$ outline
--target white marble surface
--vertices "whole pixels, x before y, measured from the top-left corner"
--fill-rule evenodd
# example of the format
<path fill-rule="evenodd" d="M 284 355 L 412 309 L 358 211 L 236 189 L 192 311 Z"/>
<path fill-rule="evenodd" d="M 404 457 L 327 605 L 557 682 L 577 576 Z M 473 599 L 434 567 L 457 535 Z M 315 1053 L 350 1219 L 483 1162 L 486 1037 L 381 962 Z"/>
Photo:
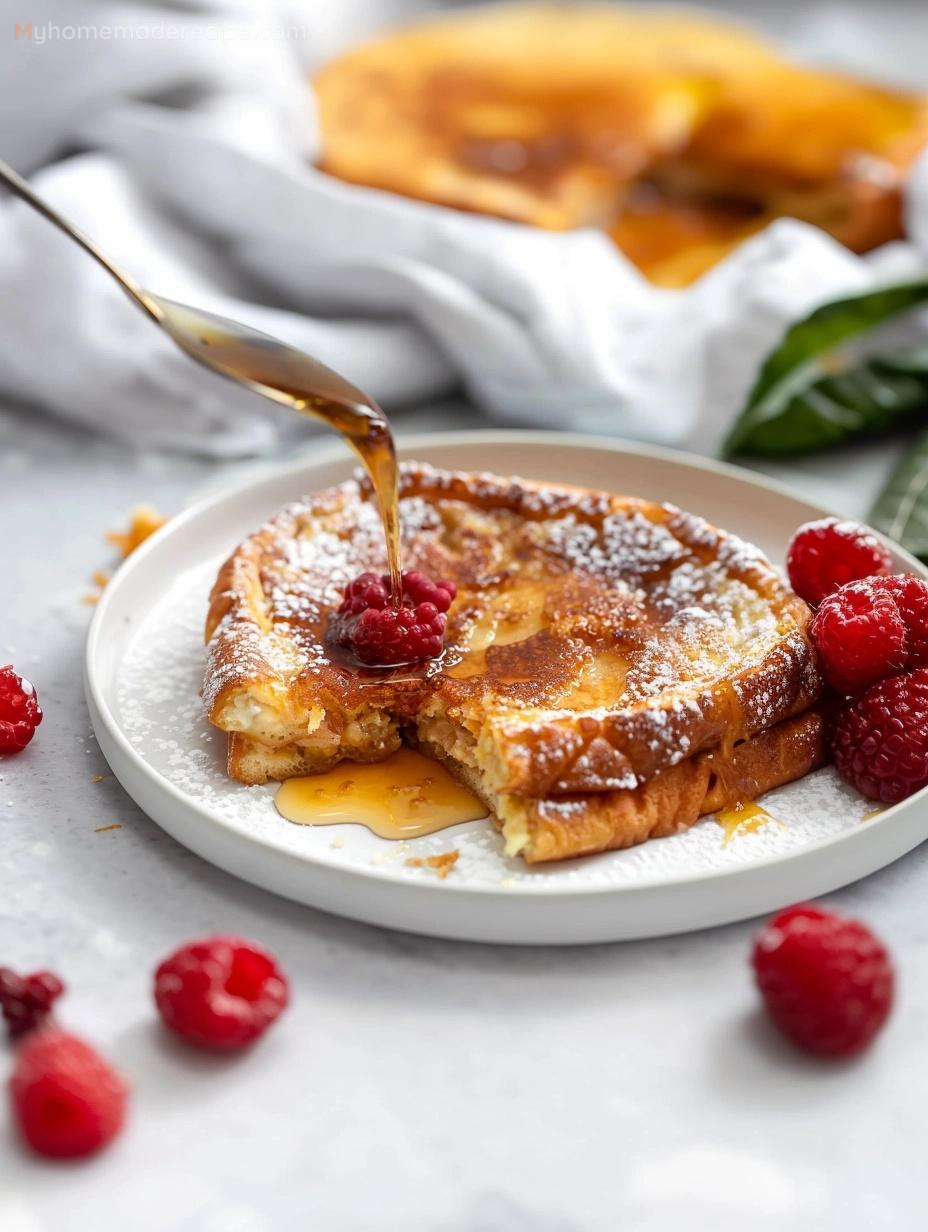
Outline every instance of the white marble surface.
<path fill-rule="evenodd" d="M 90 733 L 79 677 L 89 575 L 112 561 L 102 537 L 135 501 L 151 500 L 169 512 L 229 474 L 187 458 L 133 455 L 115 444 L 72 433 L 28 411 L 0 417 L 4 599 L 0 616 L 0 655 L 35 677 L 47 717 L 28 753 L 0 763 L 0 960 L 22 968 L 54 967 L 71 985 L 61 1016 L 115 1058 L 134 1082 L 131 1124 L 112 1150 L 94 1162 L 68 1167 L 35 1161 L 19 1150 L 0 1111 L 0 1229 L 4 1232 L 348 1232 L 372 1228 L 455 1232 L 660 1232 L 685 1226 L 718 1232 L 903 1229 L 921 1227 L 927 990 L 922 976 L 928 949 L 923 897 L 925 849 L 832 898 L 834 905 L 867 918 L 891 943 L 901 969 L 899 1007 L 877 1048 L 855 1066 L 828 1068 L 798 1059 L 772 1035 L 758 1012 L 746 964 L 752 924 L 675 939 L 565 951 L 493 948 L 425 940 L 362 926 L 280 901 L 214 870 L 170 840 L 132 804 L 106 769 Z M 157 1027 L 149 993 L 151 968 L 179 940 L 217 929 L 250 934 L 278 952 L 294 983 L 293 1008 L 251 1055 L 232 1061 L 201 1057 L 168 1040 Z M 862 512 L 892 450 L 884 446 L 775 469 L 848 514 Z M 403 421 L 406 427 L 459 425 L 470 413 L 454 407 Z"/>

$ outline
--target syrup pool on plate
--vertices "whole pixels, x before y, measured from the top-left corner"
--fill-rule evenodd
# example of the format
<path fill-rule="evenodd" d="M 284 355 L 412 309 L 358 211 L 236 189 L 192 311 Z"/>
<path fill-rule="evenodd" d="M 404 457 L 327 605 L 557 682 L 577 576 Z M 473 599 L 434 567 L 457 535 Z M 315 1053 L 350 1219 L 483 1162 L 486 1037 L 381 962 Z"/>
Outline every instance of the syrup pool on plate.
<path fill-rule="evenodd" d="M 486 817 L 487 809 L 473 793 L 459 783 L 438 763 L 405 747 L 381 762 L 369 764 L 342 762 L 333 769 L 319 774 L 285 780 L 277 791 L 274 801 L 278 812 L 289 821 L 305 825 L 362 824 L 378 836 L 391 839 L 408 839 L 430 834 L 457 824 Z"/>
<path fill-rule="evenodd" d="M 754 803 L 746 803 L 717 813 L 715 819 L 724 831 L 723 845 L 728 846 L 737 835 L 748 833 L 755 833 L 769 823 L 777 821 L 762 807 Z"/>

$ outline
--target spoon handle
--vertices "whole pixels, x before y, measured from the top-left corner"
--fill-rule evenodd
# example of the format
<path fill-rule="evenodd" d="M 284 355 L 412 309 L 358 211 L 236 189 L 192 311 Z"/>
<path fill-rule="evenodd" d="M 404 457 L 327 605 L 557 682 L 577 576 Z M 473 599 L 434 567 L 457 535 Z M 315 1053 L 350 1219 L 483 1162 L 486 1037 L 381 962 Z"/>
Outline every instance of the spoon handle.
<path fill-rule="evenodd" d="M 134 302 L 160 324 L 163 314 L 134 279 L 117 265 L 90 240 L 37 194 L 25 180 L 7 164 L 0 159 L 0 180 L 16 195 L 80 246 L 93 258 L 115 279 Z"/>

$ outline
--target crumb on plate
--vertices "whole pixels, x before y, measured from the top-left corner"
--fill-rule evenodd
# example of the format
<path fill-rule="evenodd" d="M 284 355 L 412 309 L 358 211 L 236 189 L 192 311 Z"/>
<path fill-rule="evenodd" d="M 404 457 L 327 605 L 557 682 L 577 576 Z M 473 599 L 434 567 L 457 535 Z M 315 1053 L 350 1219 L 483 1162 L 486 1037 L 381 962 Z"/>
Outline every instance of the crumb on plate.
<path fill-rule="evenodd" d="M 444 880 L 452 870 L 459 858 L 460 852 L 456 848 L 452 850 L 422 859 L 418 858 L 408 858 L 405 862 L 407 866 L 422 868 L 427 867 L 433 868 L 437 872 L 439 879 Z"/>

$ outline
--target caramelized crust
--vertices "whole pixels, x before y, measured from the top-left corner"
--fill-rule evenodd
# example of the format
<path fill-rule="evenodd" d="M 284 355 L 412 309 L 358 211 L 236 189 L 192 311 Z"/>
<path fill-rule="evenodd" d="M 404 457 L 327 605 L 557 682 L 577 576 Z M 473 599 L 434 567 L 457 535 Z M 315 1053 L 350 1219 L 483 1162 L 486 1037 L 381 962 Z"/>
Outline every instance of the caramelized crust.
<path fill-rule="evenodd" d="M 703 753 L 669 767 L 634 788 L 603 793 L 537 799 L 493 794 L 480 774 L 472 770 L 463 774 L 465 782 L 482 798 L 501 825 L 509 854 L 520 854 L 531 865 L 633 846 L 652 838 L 665 837 L 689 828 L 702 816 L 739 805 L 822 766 L 827 761 L 827 718 L 817 707 L 738 744 Z M 424 750 L 442 761 L 448 761 L 440 747 L 425 743 Z M 460 766 L 450 764 L 460 775 Z"/>
<path fill-rule="evenodd" d="M 445 205 L 556 229 L 601 225 L 650 278 L 667 286 L 685 285 L 770 219 L 786 215 L 812 221 L 855 250 L 864 251 L 902 234 L 900 187 L 907 169 L 928 138 L 926 98 L 789 63 L 747 32 L 711 17 L 606 7 L 512 6 L 494 6 L 427 21 L 348 52 L 323 69 L 315 79 L 323 143 L 321 167 L 342 179 Z"/>
<path fill-rule="evenodd" d="M 670 784 L 700 783 L 672 813 L 695 820 L 690 801 L 708 798 L 706 755 L 730 757 L 735 746 L 809 709 L 822 691 L 807 635 L 809 612 L 757 549 L 672 506 L 575 488 L 440 471 L 414 464 L 402 471 L 400 508 L 406 566 L 456 581 L 443 657 L 418 670 L 362 671 L 335 655 L 326 639 L 327 622 L 347 581 L 362 571 L 385 569 L 380 521 L 368 491 L 352 482 L 290 507 L 243 543 L 221 569 L 212 593 L 206 633 L 210 644 L 204 694 L 211 721 L 230 734 L 229 773 L 250 784 L 326 769 L 342 758 L 365 762 L 384 758 L 405 739 L 417 741 L 456 767 L 508 826 L 508 814 L 553 824 L 555 802 L 566 801 L 576 817 L 578 797 L 607 825 L 619 806 L 650 812 Z M 641 819 L 633 831 L 622 821 L 615 833 L 651 831 Z M 796 759 L 796 775 L 807 768 L 808 757 Z M 687 775 L 669 772 L 686 763 Z"/>

